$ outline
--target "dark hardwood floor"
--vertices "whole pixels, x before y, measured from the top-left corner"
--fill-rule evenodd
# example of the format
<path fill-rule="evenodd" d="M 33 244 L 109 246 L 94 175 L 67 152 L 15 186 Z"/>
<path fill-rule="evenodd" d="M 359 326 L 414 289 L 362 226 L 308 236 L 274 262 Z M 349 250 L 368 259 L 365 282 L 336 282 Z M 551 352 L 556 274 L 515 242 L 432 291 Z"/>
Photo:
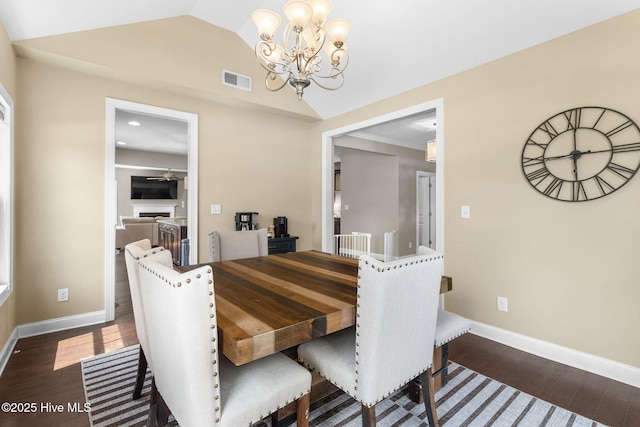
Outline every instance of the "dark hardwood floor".
<path fill-rule="evenodd" d="M 0 402 L 35 403 L 38 409 L 33 413 L 8 413 L 0 411 L 0 427 L 89 426 L 87 414 L 66 411 L 68 403 L 85 402 L 79 361 L 83 358 L 135 344 L 137 340 L 123 258 L 120 254 L 117 258 L 116 285 L 116 318 L 115 322 L 28 338 L 20 339 L 0 379 Z M 451 342 L 449 349 L 450 359 L 469 368 L 507 384 L 532 395 L 608 425 L 630 427 L 640 426 L 640 389 L 636 388 L 532 355 L 471 334 L 467 334 Z M 62 412 L 46 412 L 48 403 L 65 407 Z"/>
<path fill-rule="evenodd" d="M 20 339 L 0 379 L 0 402 L 25 403 L 35 403 L 37 408 L 36 413 L 8 413 L 0 410 L 0 427 L 44 426 L 59 427 L 90 426 L 87 414 L 67 411 L 68 403 L 85 403 L 80 364 L 82 358 L 111 351 L 138 343 L 135 327 L 123 255 L 119 253 L 116 257 L 115 321 L 108 323 L 32 337 Z M 64 412 L 46 412 L 47 403 L 64 406 Z M 45 411 L 42 410 L 41 405 L 45 405 Z"/>

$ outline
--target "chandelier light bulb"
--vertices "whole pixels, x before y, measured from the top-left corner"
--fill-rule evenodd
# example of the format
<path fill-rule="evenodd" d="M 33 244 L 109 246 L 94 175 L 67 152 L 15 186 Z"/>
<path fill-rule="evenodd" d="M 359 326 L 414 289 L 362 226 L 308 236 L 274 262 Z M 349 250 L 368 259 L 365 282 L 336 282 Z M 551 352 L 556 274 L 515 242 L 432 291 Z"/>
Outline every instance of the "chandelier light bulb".
<path fill-rule="evenodd" d="M 272 11 L 264 9 L 260 9 L 252 12 L 252 19 L 258 30 L 261 39 L 266 40 L 272 40 L 281 22 L 280 16 L 276 13 Z"/>
<path fill-rule="evenodd" d="M 324 49 L 327 56 L 332 65 L 339 65 L 348 48 L 346 44 L 341 46 L 340 48 L 336 47 L 333 43 L 326 43 Z"/>
<path fill-rule="evenodd" d="M 326 22 L 325 29 L 327 33 L 331 38 L 335 46 L 339 47 L 344 44 L 347 36 L 352 29 L 352 25 L 350 21 L 346 19 L 342 18 L 336 18 Z"/>
<path fill-rule="evenodd" d="M 316 28 L 319 28 L 323 26 L 325 22 L 327 17 L 333 8 L 333 4 L 331 0 L 309 0 L 313 10 L 312 21 Z"/>
<path fill-rule="evenodd" d="M 299 33 L 310 20 L 312 16 L 313 10 L 310 4 L 306 1 L 294 0 L 289 0 L 284 6 L 284 12 L 289 22 L 290 27 Z"/>
<path fill-rule="evenodd" d="M 314 28 L 310 27 L 306 27 L 302 32 L 302 37 L 306 43 L 306 47 L 316 51 L 318 47 L 317 45 L 319 41 L 318 38 L 317 32 Z"/>
<path fill-rule="evenodd" d="M 275 63 L 282 61 L 282 57 L 284 50 L 280 45 L 275 45 L 272 47 L 264 47 L 265 51 L 263 57 L 264 61 L 268 67 L 273 68 Z"/>

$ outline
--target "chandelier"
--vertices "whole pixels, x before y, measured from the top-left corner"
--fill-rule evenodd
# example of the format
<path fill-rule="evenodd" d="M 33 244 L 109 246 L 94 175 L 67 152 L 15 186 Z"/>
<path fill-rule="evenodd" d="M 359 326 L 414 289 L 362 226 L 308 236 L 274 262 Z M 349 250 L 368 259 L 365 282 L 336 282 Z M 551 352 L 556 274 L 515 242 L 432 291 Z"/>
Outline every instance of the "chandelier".
<path fill-rule="evenodd" d="M 341 87 L 344 81 L 343 73 L 348 63 L 347 47 L 345 40 L 351 28 L 351 24 L 347 19 L 337 18 L 325 21 L 333 6 L 331 0 L 290 0 L 282 7 L 288 23 L 284 30 L 282 44 L 275 43 L 274 36 L 281 22 L 280 16 L 273 11 L 262 9 L 253 12 L 252 19 L 257 27 L 261 39 L 256 45 L 255 52 L 259 63 L 268 71 L 264 82 L 268 90 L 275 91 L 280 90 L 288 83 L 295 89 L 300 101 L 304 90 L 312 81 L 324 89 L 335 90 Z"/>

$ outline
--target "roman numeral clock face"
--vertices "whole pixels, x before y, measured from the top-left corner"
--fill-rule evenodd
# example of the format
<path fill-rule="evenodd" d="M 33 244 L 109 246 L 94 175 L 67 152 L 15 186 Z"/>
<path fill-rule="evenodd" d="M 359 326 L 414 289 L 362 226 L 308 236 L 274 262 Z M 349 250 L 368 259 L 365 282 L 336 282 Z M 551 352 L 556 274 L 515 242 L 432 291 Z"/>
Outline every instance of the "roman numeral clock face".
<path fill-rule="evenodd" d="M 559 113 L 542 123 L 531 133 L 524 146 L 522 154 L 522 168 L 525 176 L 534 189 L 546 196 L 562 201 L 579 202 L 600 198 L 612 193 L 627 183 L 636 173 L 640 167 L 640 129 L 629 117 L 616 111 L 601 107 L 581 107 Z"/>

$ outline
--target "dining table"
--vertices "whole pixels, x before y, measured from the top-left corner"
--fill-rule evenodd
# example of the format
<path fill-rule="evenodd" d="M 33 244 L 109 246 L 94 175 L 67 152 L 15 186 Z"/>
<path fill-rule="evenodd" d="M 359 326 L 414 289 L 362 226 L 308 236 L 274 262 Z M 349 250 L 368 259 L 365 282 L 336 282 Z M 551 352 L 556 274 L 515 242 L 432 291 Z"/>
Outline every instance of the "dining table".
<path fill-rule="evenodd" d="M 222 261 L 193 265 L 173 266 L 176 270 L 183 272 L 207 265 L 213 270 L 219 345 L 223 353 L 230 361 L 239 366 L 272 354 L 294 349 L 300 344 L 350 327 L 355 325 L 359 259 L 312 250 L 241 259 Z M 312 381 L 311 400 L 316 401 L 336 391 L 335 387 L 314 372 Z M 417 403 L 422 403 L 421 385 L 414 381 L 409 384 L 409 396 Z M 274 414 L 275 419 L 281 420 L 295 413 L 295 404 L 291 404 Z M 452 277 L 441 276 L 440 294 L 452 290 Z M 442 348 L 434 348 L 433 364 L 434 372 L 441 367 Z M 435 390 L 439 389 L 442 378 L 439 374 L 435 379 Z"/>
<path fill-rule="evenodd" d="M 241 365 L 349 327 L 355 325 L 358 270 L 358 259 L 312 250 L 195 265 L 178 266 L 174 267 L 182 272 L 206 265 L 211 266 L 213 270 L 218 332 L 223 354 L 236 365 Z M 443 276 L 441 283 L 441 293 L 451 290 L 451 278 Z"/>

